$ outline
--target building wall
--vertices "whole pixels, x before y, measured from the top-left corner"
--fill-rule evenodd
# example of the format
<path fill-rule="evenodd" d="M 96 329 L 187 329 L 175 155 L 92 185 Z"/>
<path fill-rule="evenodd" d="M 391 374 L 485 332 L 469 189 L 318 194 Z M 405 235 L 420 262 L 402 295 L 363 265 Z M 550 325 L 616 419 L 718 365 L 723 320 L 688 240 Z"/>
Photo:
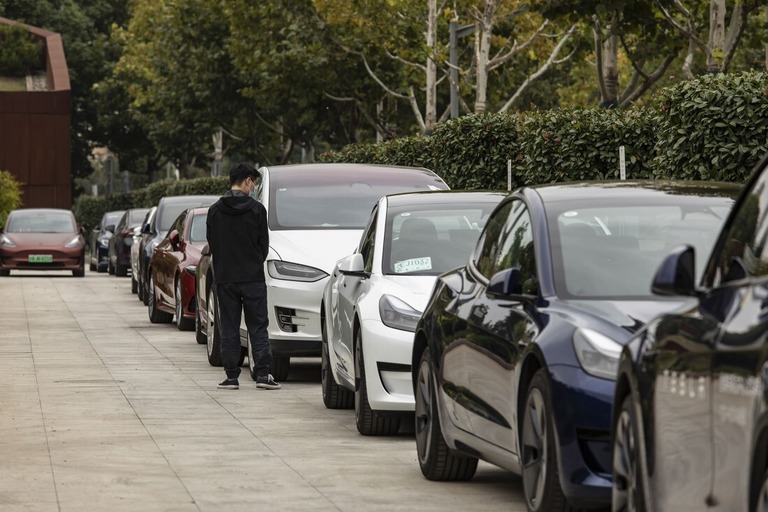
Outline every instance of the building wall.
<path fill-rule="evenodd" d="M 45 43 L 46 53 L 48 90 L 31 92 L 0 92 L 0 170 L 9 170 L 23 185 L 23 207 L 52 207 L 72 209 L 71 145 L 71 93 L 67 68 L 60 36 L 38 28 L 26 26 L 29 31 Z M 16 24 L 10 20 L 0 18 L 1 24 Z"/>

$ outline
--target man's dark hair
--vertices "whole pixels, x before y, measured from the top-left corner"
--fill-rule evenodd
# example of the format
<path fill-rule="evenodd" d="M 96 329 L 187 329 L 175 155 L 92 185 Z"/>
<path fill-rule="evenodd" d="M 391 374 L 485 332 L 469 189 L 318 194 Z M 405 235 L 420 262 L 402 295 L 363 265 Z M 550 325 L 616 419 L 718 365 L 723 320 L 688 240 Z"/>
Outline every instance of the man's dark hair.
<path fill-rule="evenodd" d="M 260 173 L 251 165 L 243 162 L 232 168 L 229 172 L 230 183 L 233 185 L 239 184 L 250 177 L 256 182 L 260 181 L 261 177 Z"/>

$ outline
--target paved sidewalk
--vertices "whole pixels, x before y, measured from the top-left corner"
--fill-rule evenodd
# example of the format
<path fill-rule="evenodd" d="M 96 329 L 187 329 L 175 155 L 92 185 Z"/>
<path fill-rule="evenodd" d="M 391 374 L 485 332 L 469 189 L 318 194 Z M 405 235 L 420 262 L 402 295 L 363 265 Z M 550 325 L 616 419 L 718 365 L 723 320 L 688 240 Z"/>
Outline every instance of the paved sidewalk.
<path fill-rule="evenodd" d="M 145 307 L 130 292 L 130 279 L 89 272 L 80 280 L 60 272 L 16 273 L 0 279 L 0 511 L 275 511 L 397 511 L 525 511 L 519 477 L 482 462 L 473 481 L 464 483 L 436 483 L 425 480 L 419 470 L 412 433 L 405 427 L 399 436 L 379 438 L 360 437 L 355 428 L 353 410 L 327 410 L 322 403 L 319 384 L 319 363 L 311 359 L 299 360 L 280 391 L 258 390 L 244 368 L 238 391 L 215 389 L 224 372 L 208 365 L 204 346 L 196 344 L 194 332 L 180 332 L 172 325 L 150 324 Z"/>

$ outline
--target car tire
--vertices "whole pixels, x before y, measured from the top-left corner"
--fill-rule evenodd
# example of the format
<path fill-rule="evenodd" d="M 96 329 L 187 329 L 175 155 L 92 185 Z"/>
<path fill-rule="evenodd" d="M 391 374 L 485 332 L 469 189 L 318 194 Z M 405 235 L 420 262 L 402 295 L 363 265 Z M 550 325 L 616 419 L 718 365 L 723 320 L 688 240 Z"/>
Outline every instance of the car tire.
<path fill-rule="evenodd" d="M 273 355 L 270 373 L 272 374 L 274 379 L 279 382 L 287 380 L 290 370 L 290 357 L 280 356 L 275 356 Z"/>
<path fill-rule="evenodd" d="M 201 322 L 199 310 L 195 313 L 195 330 L 196 342 L 199 344 L 207 344 L 207 338 L 204 332 L 203 333 Z"/>
<path fill-rule="evenodd" d="M 330 366 L 329 349 L 327 338 L 326 322 L 323 318 L 321 321 L 321 333 L 322 337 L 321 346 L 321 385 L 323 402 L 326 408 L 331 409 L 349 409 L 354 407 L 354 394 L 348 389 L 336 383 L 333 373 Z"/>
<path fill-rule="evenodd" d="M 137 294 L 138 292 L 138 284 L 136 280 L 135 280 L 133 276 L 131 276 L 131 293 L 133 294 Z"/>
<path fill-rule="evenodd" d="M 464 481 L 469 480 L 474 476 L 478 463 L 478 458 L 459 455 L 452 452 L 446 443 L 442 432 L 437 404 L 436 384 L 434 382 L 430 351 L 427 347 L 422 354 L 420 359 L 415 387 L 415 434 L 418 460 L 423 476 L 429 480 L 436 481 Z"/>
<path fill-rule="evenodd" d="M 612 457 L 613 488 L 612 493 L 612 510 L 625 510 L 635 512 L 644 512 L 646 509 L 644 497 L 644 485 L 639 460 L 639 452 L 638 421 L 630 394 L 622 402 L 620 412 L 613 430 Z"/>
<path fill-rule="evenodd" d="M 148 310 L 149 319 L 151 323 L 171 323 L 173 319 L 173 315 L 159 310 L 157 308 L 154 280 L 151 276 L 148 283 L 149 287 Z"/>
<path fill-rule="evenodd" d="M 72 270 L 72 273 L 73 277 L 84 277 L 85 273 L 84 267 L 81 268 L 76 270 Z"/>
<path fill-rule="evenodd" d="M 112 264 L 110 260 L 107 265 L 107 270 L 109 275 L 115 275 L 116 271 L 115 272 L 115 268 Z"/>
<path fill-rule="evenodd" d="M 207 291 L 207 316 L 206 339 L 208 361 L 211 366 L 220 367 L 223 365 L 221 357 L 220 337 L 218 327 L 217 298 L 213 287 Z"/>
<path fill-rule="evenodd" d="M 757 490 L 756 488 L 757 493 L 755 497 L 752 502 L 755 506 L 754 511 L 757 512 L 763 512 L 768 509 L 768 470 L 763 475 L 762 480 L 762 484 Z M 754 471 L 759 471 L 759 469 L 755 469 Z"/>
<path fill-rule="evenodd" d="M 400 425 L 400 418 L 396 416 L 381 415 L 372 410 L 368 401 L 367 388 L 362 341 L 362 336 L 359 328 L 355 336 L 355 366 L 356 388 L 354 395 L 355 417 L 357 430 L 360 434 L 368 436 L 376 436 L 393 435 L 398 432 Z"/>
<path fill-rule="evenodd" d="M 10 270 L 8 269 L 3 269 L 1 270 L 0 271 L 0 277 L 6 277 L 10 275 Z"/>
<path fill-rule="evenodd" d="M 90 262 L 89 266 L 89 270 L 92 271 L 97 271 L 97 265 L 92 262 Z"/>
<path fill-rule="evenodd" d="M 190 331 L 194 329 L 194 320 L 183 317 L 183 305 L 181 285 L 181 280 L 178 276 L 175 281 L 175 317 L 177 329 L 181 331 Z"/>
<path fill-rule="evenodd" d="M 127 276 L 128 266 L 124 265 L 122 265 L 118 262 L 116 264 L 114 268 L 115 274 L 117 277 L 125 277 Z"/>
<path fill-rule="evenodd" d="M 144 278 L 140 282 L 140 286 L 143 290 L 142 300 L 145 306 L 148 306 L 149 302 L 148 303 L 149 295 L 149 288 L 150 272 L 148 269 L 145 276 L 144 274 Z"/>
<path fill-rule="evenodd" d="M 522 428 L 518 430 L 521 434 L 521 457 L 523 492 L 526 504 L 530 512 L 568 511 L 570 508 L 561 488 L 555 444 L 554 422 L 552 417 L 551 394 L 545 369 L 540 369 L 534 375 L 527 390 L 523 418 Z"/>

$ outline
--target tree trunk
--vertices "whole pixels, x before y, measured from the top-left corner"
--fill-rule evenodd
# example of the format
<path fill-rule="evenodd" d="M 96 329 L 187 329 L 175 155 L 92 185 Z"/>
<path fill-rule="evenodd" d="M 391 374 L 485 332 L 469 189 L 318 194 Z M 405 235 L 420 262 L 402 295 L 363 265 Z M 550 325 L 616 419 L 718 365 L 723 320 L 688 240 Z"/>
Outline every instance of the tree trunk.
<path fill-rule="evenodd" d="M 605 86 L 604 95 L 602 99 L 602 106 L 611 107 L 618 106 L 619 92 L 618 47 L 619 43 L 618 36 L 613 33 L 613 24 L 603 44 L 603 78 Z"/>
<path fill-rule="evenodd" d="M 492 37 L 494 18 L 497 5 L 497 0 L 486 0 L 483 13 L 477 23 L 475 34 L 476 62 L 476 96 L 474 109 L 474 113 L 481 114 L 486 112 L 487 106 L 488 66 L 490 58 L 491 37 Z"/>
<path fill-rule="evenodd" d="M 427 135 L 432 133 L 436 124 L 437 116 L 436 111 L 437 67 L 434 59 L 437 45 L 437 0 L 429 0 L 428 5 L 428 13 L 426 37 L 426 42 L 428 50 L 426 65 L 426 91 L 425 122 L 424 131 Z"/>
<path fill-rule="evenodd" d="M 710 73 L 716 73 L 721 71 L 721 65 L 724 54 L 725 34 L 725 17 L 726 11 L 725 0 L 710 0 L 710 19 L 709 36 L 707 50 L 707 71 Z"/>

